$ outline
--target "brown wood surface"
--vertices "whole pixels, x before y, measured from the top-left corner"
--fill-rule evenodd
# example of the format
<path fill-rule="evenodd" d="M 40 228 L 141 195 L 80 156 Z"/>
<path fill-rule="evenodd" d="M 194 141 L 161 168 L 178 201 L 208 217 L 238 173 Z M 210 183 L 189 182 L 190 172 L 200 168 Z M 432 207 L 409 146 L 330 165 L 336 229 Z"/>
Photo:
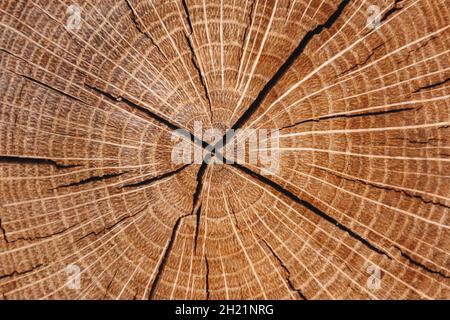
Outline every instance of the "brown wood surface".
<path fill-rule="evenodd" d="M 450 1 L 444 0 L 363 1 L 299 0 L 76 0 L 81 10 L 81 27 L 75 31 L 67 28 L 67 7 L 75 2 L 56 0 L 0 0 L 0 299 L 449 299 L 450 203 Z M 175 143 L 170 136 L 175 127 L 193 131 L 195 121 L 201 121 L 204 128 L 280 129 L 280 169 L 273 175 L 264 175 L 259 164 L 199 164 L 175 165 L 170 159 Z M 69 265 L 80 267 L 80 289 L 67 287 Z M 379 28 L 372 28 L 367 24 L 370 4 L 380 8 Z M 369 287 L 371 266 L 380 269 L 380 288 Z"/>

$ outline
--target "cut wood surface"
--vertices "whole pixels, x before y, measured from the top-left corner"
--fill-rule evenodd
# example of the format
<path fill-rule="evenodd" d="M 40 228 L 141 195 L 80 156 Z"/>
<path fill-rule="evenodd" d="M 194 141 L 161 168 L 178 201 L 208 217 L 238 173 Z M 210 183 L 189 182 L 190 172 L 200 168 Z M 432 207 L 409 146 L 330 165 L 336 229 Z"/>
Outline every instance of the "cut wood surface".
<path fill-rule="evenodd" d="M 358 0 L 352 1 L 310 0 L 0 0 L 0 299 L 450 299 L 450 2 L 446 0 Z M 184 129 L 196 136 L 196 122 L 204 129 L 242 129 L 226 140 L 210 142 L 197 136 L 187 141 L 196 149 L 214 151 L 206 157 L 217 160 L 229 144 L 246 144 L 249 129 L 279 131 L 279 162 L 276 172 L 268 175 L 261 161 L 236 163 L 203 162 L 175 163 L 171 155 L 178 142 L 172 136 L 173 130 Z M 258 150 L 275 152 L 270 144 Z"/>

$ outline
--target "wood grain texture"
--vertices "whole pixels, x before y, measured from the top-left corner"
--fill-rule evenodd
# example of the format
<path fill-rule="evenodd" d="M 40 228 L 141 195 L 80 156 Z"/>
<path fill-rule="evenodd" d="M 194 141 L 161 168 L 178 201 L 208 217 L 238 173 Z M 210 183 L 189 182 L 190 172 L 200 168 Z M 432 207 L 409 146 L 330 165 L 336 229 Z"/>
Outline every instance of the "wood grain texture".
<path fill-rule="evenodd" d="M 62 0 L 1 0 L 0 13 L 0 299 L 450 299 L 450 116 L 450 1 L 442 0 L 365 1 L 287 0 L 77 0 L 82 18 L 79 30 L 67 28 L 67 8 L 74 2 Z M 280 133 L 280 169 L 273 175 L 265 175 L 261 163 L 175 165 L 170 158 L 176 142 L 170 136 L 174 129 L 194 130 L 194 121 L 201 121 L 204 128 L 278 129 Z M 80 266 L 80 289 L 67 287 L 69 265 Z M 380 268 L 380 289 L 368 287 L 369 266 Z M 379 28 L 372 28 L 367 24 L 370 4 L 380 8 Z M 246 134 L 237 133 L 232 142 L 243 143 Z"/>

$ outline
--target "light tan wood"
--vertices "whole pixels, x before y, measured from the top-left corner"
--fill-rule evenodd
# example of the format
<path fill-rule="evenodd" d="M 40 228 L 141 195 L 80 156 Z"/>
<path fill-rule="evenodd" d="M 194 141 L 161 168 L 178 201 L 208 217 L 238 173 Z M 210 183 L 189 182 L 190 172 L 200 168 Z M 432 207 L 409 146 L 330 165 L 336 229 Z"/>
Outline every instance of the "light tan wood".
<path fill-rule="evenodd" d="M 79 28 L 68 28 L 70 0 L 1 0 L 0 13 L 0 299 L 449 299 L 450 112 L 450 12 L 448 0 L 363 1 L 293 0 L 77 0 L 81 17 Z M 177 142 L 170 138 L 174 129 L 185 129 L 193 133 L 196 120 L 206 128 L 278 129 L 280 133 L 279 171 L 266 176 L 261 163 L 221 164 L 174 164 L 170 156 Z M 368 22 L 372 4 L 380 9 L 379 26 L 373 29 Z M 69 287 L 71 265 L 79 268 L 80 288 Z M 231 141 L 242 144 L 246 134 L 237 133 Z"/>

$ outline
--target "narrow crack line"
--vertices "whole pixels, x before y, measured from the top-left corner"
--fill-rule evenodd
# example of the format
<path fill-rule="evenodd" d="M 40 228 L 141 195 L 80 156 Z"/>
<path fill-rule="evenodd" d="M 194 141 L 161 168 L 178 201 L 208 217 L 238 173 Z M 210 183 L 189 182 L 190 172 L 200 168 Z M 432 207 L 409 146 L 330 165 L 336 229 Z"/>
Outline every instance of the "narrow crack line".
<path fill-rule="evenodd" d="M 390 39 L 389 37 L 389 39 L 373 48 L 370 53 L 364 61 L 354 64 L 353 66 L 342 72 L 337 75 L 336 78 L 338 78 L 342 77 L 351 72 L 363 66 L 371 59 L 378 49 L 384 46 Z"/>
<path fill-rule="evenodd" d="M 372 57 L 375 53 L 375 50 L 379 47 L 377 47 L 370 53 L 364 61 L 355 64 L 351 67 L 341 73 L 337 75 L 337 79 L 339 77 L 341 77 L 354 70 L 365 65 Z"/>
<path fill-rule="evenodd" d="M 190 17 L 190 15 L 186 1 L 187 0 L 183 0 L 181 1 L 186 15 L 186 19 L 188 23 L 190 29 L 190 33 L 191 35 L 193 31 L 193 27 Z"/>
<path fill-rule="evenodd" d="M 157 181 L 172 177 L 173 176 L 182 171 L 188 167 L 192 165 L 191 164 L 187 164 L 180 167 L 175 170 L 161 174 L 139 182 L 127 184 L 120 187 L 123 188 L 131 188 L 138 187 L 146 185 L 149 185 Z"/>
<path fill-rule="evenodd" d="M 205 96 L 208 102 L 209 108 L 211 115 L 211 121 L 212 119 L 212 106 L 211 101 L 204 76 L 198 63 L 198 60 L 192 45 L 189 35 L 186 35 L 186 39 L 191 52 L 192 52 L 192 61 L 193 65 L 197 72 L 202 86 L 203 87 Z M 152 45 L 154 45 L 163 57 L 168 61 L 171 61 L 166 55 L 161 48 L 151 36 L 147 31 L 143 30 L 139 23 L 137 21 L 139 18 L 136 12 L 130 3 L 129 0 L 125 0 L 130 10 L 132 11 L 133 21 L 137 30 L 140 32 L 151 41 Z M 187 10 L 187 6 L 185 6 L 185 9 L 191 30 L 192 30 L 192 26 L 190 22 L 190 18 L 189 14 Z"/>
<path fill-rule="evenodd" d="M 172 130 L 182 129 L 176 125 L 172 123 L 168 120 L 147 109 L 146 108 L 135 103 L 121 96 L 117 97 L 109 93 L 91 85 L 84 83 L 86 87 L 107 98 L 114 101 L 119 102 L 123 102 L 132 108 L 145 114 L 158 122 L 163 124 Z"/>
<path fill-rule="evenodd" d="M 79 224 L 74 224 L 57 232 L 47 235 L 28 237 L 20 237 L 13 240 L 6 239 L 6 233 L 4 233 L 7 243 L 14 243 L 20 241 L 32 241 L 52 238 L 56 236 L 64 234 L 71 230 L 72 230 L 79 226 Z M 112 225 L 104 228 L 99 231 L 94 231 L 89 233 L 73 242 L 76 243 L 89 236 L 94 234 L 97 235 L 103 232 L 110 230 L 122 222 L 132 217 L 137 215 L 145 210 L 149 206 L 145 205 L 144 209 L 140 210 L 134 214 L 130 215 L 126 215 Z M 6 230 L 2 228 L 2 232 Z"/>
<path fill-rule="evenodd" d="M 199 169 L 197 173 L 197 183 L 195 192 L 193 196 L 192 210 L 191 215 L 195 212 L 196 218 L 196 223 L 194 241 L 194 251 L 196 254 L 197 250 L 198 234 L 200 226 L 202 209 L 202 202 L 201 197 L 202 199 L 203 185 L 203 177 L 208 165 L 204 160 Z"/>
<path fill-rule="evenodd" d="M 129 1 L 130 0 L 125 0 L 126 3 L 129 9 L 132 13 L 132 20 L 137 30 L 147 38 L 148 38 L 154 47 L 156 47 L 160 54 L 168 61 L 170 61 L 168 58 L 159 46 L 154 40 L 148 32 L 149 31 L 144 30 L 142 25 L 137 21 L 141 19 L 139 18 L 137 13 Z"/>
<path fill-rule="evenodd" d="M 105 289 L 104 295 L 103 295 L 102 299 L 105 299 L 112 285 L 112 284 L 114 281 L 117 274 L 118 270 L 116 269 L 107 286 Z"/>
<path fill-rule="evenodd" d="M 148 299 L 151 300 L 154 298 L 160 280 L 163 273 L 169 256 L 173 247 L 180 224 L 183 218 L 196 214 L 196 224 L 194 244 L 194 252 L 196 252 L 197 246 L 197 242 L 199 226 L 200 222 L 201 206 L 201 200 L 204 173 L 208 165 L 206 159 L 212 155 L 208 154 L 205 158 L 201 165 L 197 174 L 197 182 L 196 189 L 193 196 L 192 211 L 188 214 L 179 217 L 176 221 L 172 230 L 171 236 L 163 254 L 163 256 L 159 265 L 157 273 L 154 279 L 150 290 Z"/>
<path fill-rule="evenodd" d="M 295 287 L 292 282 L 291 277 L 291 273 L 289 269 L 286 266 L 281 259 L 275 252 L 271 246 L 265 240 L 261 238 L 260 240 L 262 241 L 275 258 L 277 260 L 279 264 L 286 273 L 287 274 L 286 281 L 290 289 L 298 294 L 299 297 L 304 300 L 308 300 L 301 290 L 296 288 Z"/>
<path fill-rule="evenodd" d="M 143 212 L 148 209 L 149 205 L 145 204 L 142 209 L 132 214 L 127 214 L 122 217 L 118 220 L 112 224 L 108 226 L 106 226 L 100 230 L 93 231 L 86 234 L 74 241 L 74 243 L 77 243 L 82 240 L 88 237 L 93 235 L 96 236 L 102 233 L 105 233 L 113 229 L 120 224 L 131 218 L 135 217 Z"/>
<path fill-rule="evenodd" d="M 128 173 L 128 171 L 124 171 L 126 172 L 107 174 L 99 176 L 94 176 L 75 182 L 67 184 L 61 185 L 51 189 L 52 190 L 77 186 L 79 186 L 93 182 L 97 182 L 106 180 L 121 176 L 122 175 Z"/>
<path fill-rule="evenodd" d="M 182 4 L 186 15 L 186 19 L 188 23 L 191 32 L 187 35 L 185 34 L 186 41 L 191 52 L 191 60 L 196 71 L 198 75 L 199 79 L 204 91 L 205 96 L 207 100 L 209 108 L 211 122 L 213 122 L 213 115 L 212 104 L 211 100 L 207 86 L 207 82 L 204 73 L 200 67 L 199 60 L 195 51 L 193 43 L 191 38 L 193 34 L 193 26 L 190 14 L 186 1 L 182 0 Z"/>
<path fill-rule="evenodd" d="M 198 207 L 198 208 L 195 213 L 196 217 L 196 225 L 194 239 L 194 252 L 197 252 L 197 246 L 199 229 L 201 220 L 202 207 L 201 203 Z"/>
<path fill-rule="evenodd" d="M 401 10 L 403 8 L 401 7 L 396 6 L 404 0 L 395 0 L 393 4 L 393 7 L 386 12 L 380 20 L 380 23 L 386 21 L 388 17 L 392 15 L 396 12 Z"/>
<path fill-rule="evenodd" d="M 203 73 L 200 68 L 198 62 L 194 49 L 189 36 L 186 34 L 186 39 L 189 47 L 192 53 L 192 62 L 197 72 L 202 86 L 204 90 L 204 93 L 209 105 L 209 110 L 211 114 L 211 120 L 212 118 L 212 106 L 211 101 L 204 77 Z M 135 25 L 137 30 L 140 32 L 151 41 L 152 45 L 154 45 L 163 57 L 168 61 L 171 61 L 166 55 L 161 48 L 151 36 L 147 31 L 143 30 L 139 23 L 137 21 L 138 17 L 137 13 L 129 2 L 129 0 L 125 0 L 129 8 L 132 12 L 133 17 L 132 19 Z M 186 11 L 190 27 L 191 25 L 190 21 L 190 17 L 188 11 Z M 185 10 L 188 10 L 186 5 Z M 192 31 L 192 26 L 191 29 Z"/>
<path fill-rule="evenodd" d="M 11 277 L 16 276 L 24 275 L 44 266 L 45 265 L 41 263 L 36 265 L 31 268 L 24 271 L 18 272 L 20 271 L 15 270 L 12 272 L 8 274 L 0 275 L 0 280 Z"/>
<path fill-rule="evenodd" d="M 426 86 L 420 87 L 417 89 L 412 92 L 415 93 L 425 90 L 437 87 L 446 83 L 450 81 L 450 77 L 447 78 L 439 82 L 432 84 Z"/>
<path fill-rule="evenodd" d="M 291 125 L 286 126 L 281 128 L 280 130 L 282 130 L 290 128 L 297 126 L 301 124 L 312 122 L 320 122 L 321 120 L 325 120 L 345 118 L 353 118 L 362 117 L 375 116 L 384 115 L 402 112 L 409 111 L 417 109 L 413 107 L 407 107 L 409 108 L 404 108 L 394 109 L 382 111 L 378 111 L 362 113 L 350 114 L 328 115 L 321 116 L 316 118 L 312 118 L 299 121 Z"/>
<path fill-rule="evenodd" d="M 54 167 L 59 170 L 62 169 L 67 169 L 77 167 L 79 167 L 79 165 L 65 165 L 61 164 L 56 161 L 49 159 L 42 158 L 24 157 L 16 156 L 0 155 L 0 164 L 6 163 L 9 164 L 21 164 L 28 165 L 26 164 L 35 165 L 50 165 Z"/>
<path fill-rule="evenodd" d="M 403 252 L 399 247 L 395 246 L 394 246 L 400 253 L 402 257 L 403 257 L 407 260 L 412 264 L 421 268 L 427 272 L 433 274 L 435 274 L 444 278 L 449 279 L 450 277 L 439 271 L 434 270 L 415 260 L 411 257 Z"/>
<path fill-rule="evenodd" d="M 423 48 L 429 44 L 432 41 L 437 38 L 438 38 L 438 35 L 435 35 L 427 39 L 416 48 L 409 50 L 405 59 L 402 60 L 402 62 L 404 61 L 408 61 L 413 52 L 415 52 Z"/>
<path fill-rule="evenodd" d="M 366 239 L 352 230 L 310 203 L 300 198 L 280 185 L 264 176 L 261 175 L 251 170 L 246 167 L 236 163 L 231 165 L 240 170 L 250 176 L 271 187 L 277 191 L 290 199 L 296 203 L 304 207 L 309 210 L 313 213 L 327 221 L 348 234 L 353 238 L 357 240 L 371 250 L 392 260 L 392 258 L 386 252 L 379 248 L 374 245 Z"/>
<path fill-rule="evenodd" d="M 191 36 L 185 35 L 188 46 L 191 52 L 191 61 L 198 75 L 200 83 L 204 91 L 205 96 L 207 100 L 209 108 L 210 115 L 211 122 L 212 120 L 213 114 L 211 98 L 210 99 L 209 93 L 206 82 L 206 79 L 198 61 L 199 61 L 195 52 L 193 44 L 191 38 Z"/>
<path fill-rule="evenodd" d="M 303 53 L 307 46 L 314 37 L 319 34 L 325 29 L 330 29 L 341 15 L 348 4 L 351 0 L 342 0 L 337 8 L 325 23 L 319 25 L 305 35 L 294 50 L 287 59 L 280 67 L 272 77 L 265 85 L 259 93 L 256 98 L 247 109 L 229 130 L 225 134 L 221 140 L 214 146 L 224 146 L 234 135 L 237 129 L 241 128 L 257 110 L 267 95 L 277 84 L 298 58 Z M 223 141 L 230 130 L 234 130 L 232 135 L 225 141 Z"/>
<path fill-rule="evenodd" d="M 2 232 L 3 236 L 4 239 L 6 243 L 10 243 L 10 240 L 8 239 L 6 231 L 2 224 L 2 220 L 0 217 L 0 231 Z"/>
<path fill-rule="evenodd" d="M 20 77 L 22 77 L 34 83 L 44 87 L 58 93 L 63 95 L 68 98 L 72 100 L 74 100 L 83 104 L 87 104 L 87 103 L 78 98 L 71 95 L 65 92 L 55 88 L 51 86 L 33 78 L 16 72 L 11 70 L 7 70 L 10 72 Z M 10 55 L 28 64 L 29 64 L 29 62 L 21 57 L 16 55 L 13 53 L 3 48 L 0 48 L 0 51 Z"/>
<path fill-rule="evenodd" d="M 206 300 L 210 300 L 209 282 L 209 273 L 210 275 L 209 268 L 209 263 L 206 255 L 204 256 L 205 260 L 205 267 L 206 269 L 205 282 Z"/>
<path fill-rule="evenodd" d="M 186 216 L 191 216 L 191 213 L 189 213 L 179 217 L 176 221 L 173 227 L 171 236 L 167 245 L 163 253 L 163 255 L 161 261 L 158 266 L 158 270 L 153 281 L 149 294 L 149 300 L 153 300 L 154 297 L 162 274 L 164 270 L 169 256 L 173 247 L 180 224 L 183 218 L 188 217 Z"/>
<path fill-rule="evenodd" d="M 55 236 L 60 235 L 76 227 L 79 224 L 74 224 L 57 232 L 51 233 L 53 234 L 39 236 L 27 237 L 20 237 L 16 238 L 13 240 L 7 240 L 5 236 L 5 240 L 8 242 L 6 243 L 14 243 L 20 241 L 29 241 L 31 242 L 36 240 L 47 239 L 51 238 Z"/>
<path fill-rule="evenodd" d="M 315 167 L 316 168 L 323 171 L 328 173 L 336 177 L 352 182 L 356 182 L 379 189 L 390 191 L 403 194 L 408 197 L 417 199 L 426 204 L 430 204 L 443 207 L 449 209 L 450 209 L 450 206 L 443 204 L 443 203 L 425 199 L 423 196 L 419 195 L 412 194 L 402 189 L 394 187 L 390 187 L 379 185 L 375 183 L 365 181 L 361 179 L 348 177 L 342 174 L 338 174 L 329 170 L 323 168 Z"/>
<path fill-rule="evenodd" d="M 193 143 L 203 148 L 206 148 L 210 146 L 208 143 L 196 137 L 186 129 L 179 127 L 168 120 L 145 108 L 144 107 L 134 103 L 127 99 L 121 96 L 117 97 L 107 92 L 101 90 L 86 83 L 84 85 L 92 90 L 105 97 L 109 100 L 112 100 L 116 102 L 123 102 L 133 109 L 138 111 L 150 117 L 156 121 L 164 125 L 173 131 L 177 130 L 178 133 L 181 134 L 188 139 Z"/>
<path fill-rule="evenodd" d="M 23 58 L 19 56 L 4 48 L 0 48 L 0 52 L 3 52 L 14 57 L 15 58 L 20 60 L 28 64 L 29 62 Z M 20 75 L 14 72 L 12 72 L 18 75 Z M 7 70 L 11 72 L 13 71 Z"/>
<path fill-rule="evenodd" d="M 26 75 L 21 74 L 13 72 L 15 73 L 15 74 L 24 78 L 36 84 L 46 88 L 52 91 L 62 95 L 70 99 L 70 100 L 74 100 L 85 105 L 87 105 L 87 103 L 78 98 L 71 95 L 63 91 L 53 87 L 41 81 L 35 79 Z"/>
<path fill-rule="evenodd" d="M 149 300 L 152 300 L 155 296 L 158 285 L 165 268 L 168 258 L 173 247 L 178 230 L 181 222 L 183 218 L 194 215 L 194 211 L 197 216 L 196 219 L 196 224 L 194 246 L 194 252 L 196 252 L 199 225 L 200 221 L 201 203 L 199 204 L 201 198 L 203 182 L 203 176 L 206 169 L 208 165 L 205 159 L 211 156 L 209 154 L 204 160 L 197 173 L 197 182 L 196 189 L 193 196 L 193 204 L 192 210 L 190 213 L 180 216 L 176 221 L 172 230 L 171 236 L 163 254 L 163 257 L 158 267 L 158 270 L 153 281 L 149 294 Z"/>
<path fill-rule="evenodd" d="M 251 1 L 250 10 L 247 18 L 248 22 L 243 34 L 242 43 L 246 42 L 247 38 L 247 37 L 249 34 L 248 32 L 252 24 L 253 17 L 255 6 L 255 1 L 253 0 Z M 242 57 L 241 55 L 241 59 L 242 61 Z"/>

